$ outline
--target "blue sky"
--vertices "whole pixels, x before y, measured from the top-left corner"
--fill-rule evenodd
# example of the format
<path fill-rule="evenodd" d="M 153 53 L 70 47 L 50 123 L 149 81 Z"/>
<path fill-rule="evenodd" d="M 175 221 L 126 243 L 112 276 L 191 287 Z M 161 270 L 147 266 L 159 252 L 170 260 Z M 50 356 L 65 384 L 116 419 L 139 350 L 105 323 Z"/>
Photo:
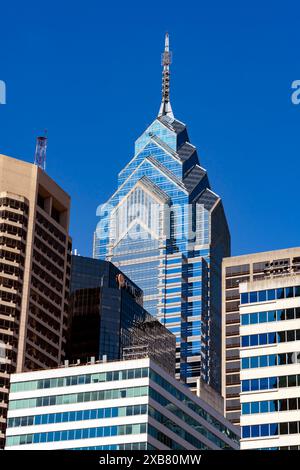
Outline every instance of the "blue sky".
<path fill-rule="evenodd" d="M 72 197 L 71 231 L 74 245 L 82 255 L 91 255 L 93 231 L 97 220 L 95 214 L 97 205 L 105 201 L 116 188 L 118 173 L 133 155 L 134 141 L 155 118 L 160 104 L 161 76 L 160 58 L 165 31 L 169 31 L 173 58 L 171 73 L 171 100 L 175 116 L 187 124 L 191 142 L 197 146 L 202 166 L 208 170 L 212 189 L 222 196 L 232 236 L 232 253 L 240 254 L 296 246 L 300 246 L 299 189 L 300 159 L 300 105 L 296 106 L 291 103 L 291 82 L 300 78 L 300 5 L 295 1 L 192 1 L 152 2 L 134 1 L 29 1 L 2 2 L 0 9 L 0 78 L 7 84 L 7 105 L 0 105 L 0 152 L 32 162 L 36 137 L 47 127 L 49 136 L 47 171 Z"/>

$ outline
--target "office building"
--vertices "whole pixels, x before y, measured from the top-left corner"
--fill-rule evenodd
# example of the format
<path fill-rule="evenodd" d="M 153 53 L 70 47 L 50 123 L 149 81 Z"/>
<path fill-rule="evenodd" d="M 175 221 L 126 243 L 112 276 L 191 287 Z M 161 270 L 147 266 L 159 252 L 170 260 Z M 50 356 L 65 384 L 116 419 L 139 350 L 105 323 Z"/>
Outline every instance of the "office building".
<path fill-rule="evenodd" d="M 223 259 L 222 278 L 222 390 L 222 394 L 225 400 L 225 416 L 233 423 L 238 425 L 240 421 L 240 415 L 241 411 L 239 395 L 240 391 L 240 301 L 239 284 L 243 282 L 248 282 L 271 279 L 277 277 L 283 277 L 300 272 L 300 248 L 293 248 L 232 257 Z"/>
<path fill-rule="evenodd" d="M 241 301 L 240 310 L 241 323 L 240 327 L 241 345 L 240 353 L 241 359 L 241 429 L 242 433 L 241 448 L 246 449 L 275 450 L 300 449 L 300 273 L 254 281 L 240 284 Z"/>
<path fill-rule="evenodd" d="M 137 449 L 158 450 L 170 450 L 239 449 L 239 431 L 212 407 L 208 405 L 194 394 L 185 386 L 172 377 L 148 358 L 143 359 L 69 367 L 13 375 L 10 395 L 6 450 L 18 450 L 77 449 L 84 450 L 133 450 Z"/>
<path fill-rule="evenodd" d="M 110 262 L 79 256 L 72 256 L 71 270 L 70 303 L 70 331 L 67 350 L 67 357 L 71 363 L 79 360 L 84 363 L 89 361 L 92 356 L 97 360 L 104 358 L 108 360 L 119 360 L 125 357 L 132 357 L 136 358 L 148 355 L 171 374 L 175 375 L 175 359 L 176 341 L 175 336 L 143 308 L 143 292 L 126 276 L 115 266 Z"/>
<path fill-rule="evenodd" d="M 143 289 L 144 295 L 144 308 L 156 317 L 177 336 L 177 376 L 195 391 L 199 377 L 219 391 L 221 387 L 221 267 L 222 257 L 230 255 L 230 236 L 221 199 L 210 187 L 207 172 L 199 162 L 196 148 L 189 141 L 186 125 L 174 117 L 170 102 L 170 63 L 169 38 L 166 34 L 165 50 L 162 57 L 163 71 L 163 90 L 161 106 L 157 117 L 136 141 L 134 156 L 119 174 L 117 190 L 106 203 L 98 208 L 99 222 L 94 238 L 94 257 L 110 260 Z"/>
<path fill-rule="evenodd" d="M 70 270 L 70 258 L 71 244 L 69 236 L 69 224 L 70 198 L 39 166 L 1 155 L 0 157 L 0 318 L 0 447 L 4 446 L 6 418 L 10 374 L 27 370 L 55 367 L 60 364 L 64 356 L 67 325 L 68 321 L 68 294 Z"/>

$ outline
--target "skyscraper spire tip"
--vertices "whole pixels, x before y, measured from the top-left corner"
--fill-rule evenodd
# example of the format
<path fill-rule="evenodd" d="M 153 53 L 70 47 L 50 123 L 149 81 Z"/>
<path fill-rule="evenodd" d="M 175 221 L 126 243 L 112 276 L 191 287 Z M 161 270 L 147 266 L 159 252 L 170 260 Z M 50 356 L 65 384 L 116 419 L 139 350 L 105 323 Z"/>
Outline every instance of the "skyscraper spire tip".
<path fill-rule="evenodd" d="M 162 55 L 162 64 L 163 68 L 162 79 L 162 100 L 158 115 L 158 117 L 166 115 L 172 118 L 174 118 L 170 102 L 170 66 L 172 59 L 172 55 L 169 49 L 169 35 L 166 31 L 165 38 L 165 46 L 164 51 Z"/>

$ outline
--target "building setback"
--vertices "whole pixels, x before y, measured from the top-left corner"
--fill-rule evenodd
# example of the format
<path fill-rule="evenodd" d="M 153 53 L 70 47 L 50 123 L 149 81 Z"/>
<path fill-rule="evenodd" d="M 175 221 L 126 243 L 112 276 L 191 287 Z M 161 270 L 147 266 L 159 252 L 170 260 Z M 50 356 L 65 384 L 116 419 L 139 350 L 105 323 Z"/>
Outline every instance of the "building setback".
<path fill-rule="evenodd" d="M 241 428 L 242 432 L 241 449 L 284 450 L 300 450 L 300 295 L 300 274 L 296 275 L 292 273 L 288 275 L 240 284 L 241 302 L 240 308 L 241 362 Z"/>
<path fill-rule="evenodd" d="M 148 355 L 168 371 L 171 375 L 175 375 L 175 357 L 176 343 L 175 336 L 143 308 L 143 292 L 113 264 L 107 261 L 72 255 L 71 272 L 70 318 L 70 330 L 67 349 L 67 358 L 72 362 L 80 361 L 86 364 L 92 356 L 97 360 L 104 358 L 109 361 L 122 359 L 124 357 L 132 357 L 136 358 Z"/>
<path fill-rule="evenodd" d="M 285 249 L 226 258 L 223 260 L 222 275 L 222 394 L 224 398 L 225 408 L 225 416 L 233 423 L 238 425 L 240 421 L 241 408 L 240 405 L 240 351 L 240 299 L 239 284 L 243 282 L 271 279 L 275 277 L 283 277 L 295 274 L 300 273 L 300 248 Z"/>
<path fill-rule="evenodd" d="M 144 307 L 176 335 L 177 345 L 177 365 L 176 376 L 186 383 L 195 391 L 199 377 L 220 392 L 221 388 L 221 267 L 222 257 L 230 255 L 230 236 L 221 199 L 210 187 L 206 170 L 200 165 L 196 148 L 189 141 L 186 125 L 174 117 L 171 107 L 169 85 L 170 73 L 169 68 L 171 57 L 169 50 L 169 39 L 167 34 L 163 56 L 163 92 L 161 106 L 157 117 L 136 141 L 134 156 L 119 174 L 117 190 L 105 205 L 100 206 L 98 212 L 100 219 L 94 238 L 94 257 L 110 260 L 142 288 L 144 295 Z"/>
<path fill-rule="evenodd" d="M 69 286 L 71 242 L 69 236 L 69 222 L 70 198 L 48 175 L 37 166 L 4 155 L 0 155 L 0 335 L 0 447 L 4 446 L 6 419 L 10 373 L 34 369 L 53 368 L 60 364 L 65 354 L 66 331 L 68 324 L 68 290 Z"/>
<path fill-rule="evenodd" d="M 196 396 L 185 386 L 172 377 L 148 358 L 143 359 L 60 368 L 51 370 L 25 373 L 13 375 L 10 396 L 6 449 L 11 450 L 17 449 L 28 450 L 33 449 L 128 450 L 144 449 L 151 450 L 164 450 L 239 449 L 239 431 L 212 407 Z"/>

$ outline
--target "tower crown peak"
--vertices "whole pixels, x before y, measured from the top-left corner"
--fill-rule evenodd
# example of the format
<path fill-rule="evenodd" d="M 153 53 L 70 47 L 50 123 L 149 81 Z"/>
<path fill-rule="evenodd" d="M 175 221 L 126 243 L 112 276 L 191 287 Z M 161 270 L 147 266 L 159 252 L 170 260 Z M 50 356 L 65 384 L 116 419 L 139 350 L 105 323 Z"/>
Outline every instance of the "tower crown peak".
<path fill-rule="evenodd" d="M 170 65 L 172 61 L 172 54 L 169 49 L 169 35 L 166 31 L 165 38 L 165 46 L 164 51 L 162 54 L 161 61 L 163 69 L 162 76 L 162 98 L 161 105 L 159 110 L 158 117 L 166 115 L 172 118 L 174 118 L 170 102 Z"/>

